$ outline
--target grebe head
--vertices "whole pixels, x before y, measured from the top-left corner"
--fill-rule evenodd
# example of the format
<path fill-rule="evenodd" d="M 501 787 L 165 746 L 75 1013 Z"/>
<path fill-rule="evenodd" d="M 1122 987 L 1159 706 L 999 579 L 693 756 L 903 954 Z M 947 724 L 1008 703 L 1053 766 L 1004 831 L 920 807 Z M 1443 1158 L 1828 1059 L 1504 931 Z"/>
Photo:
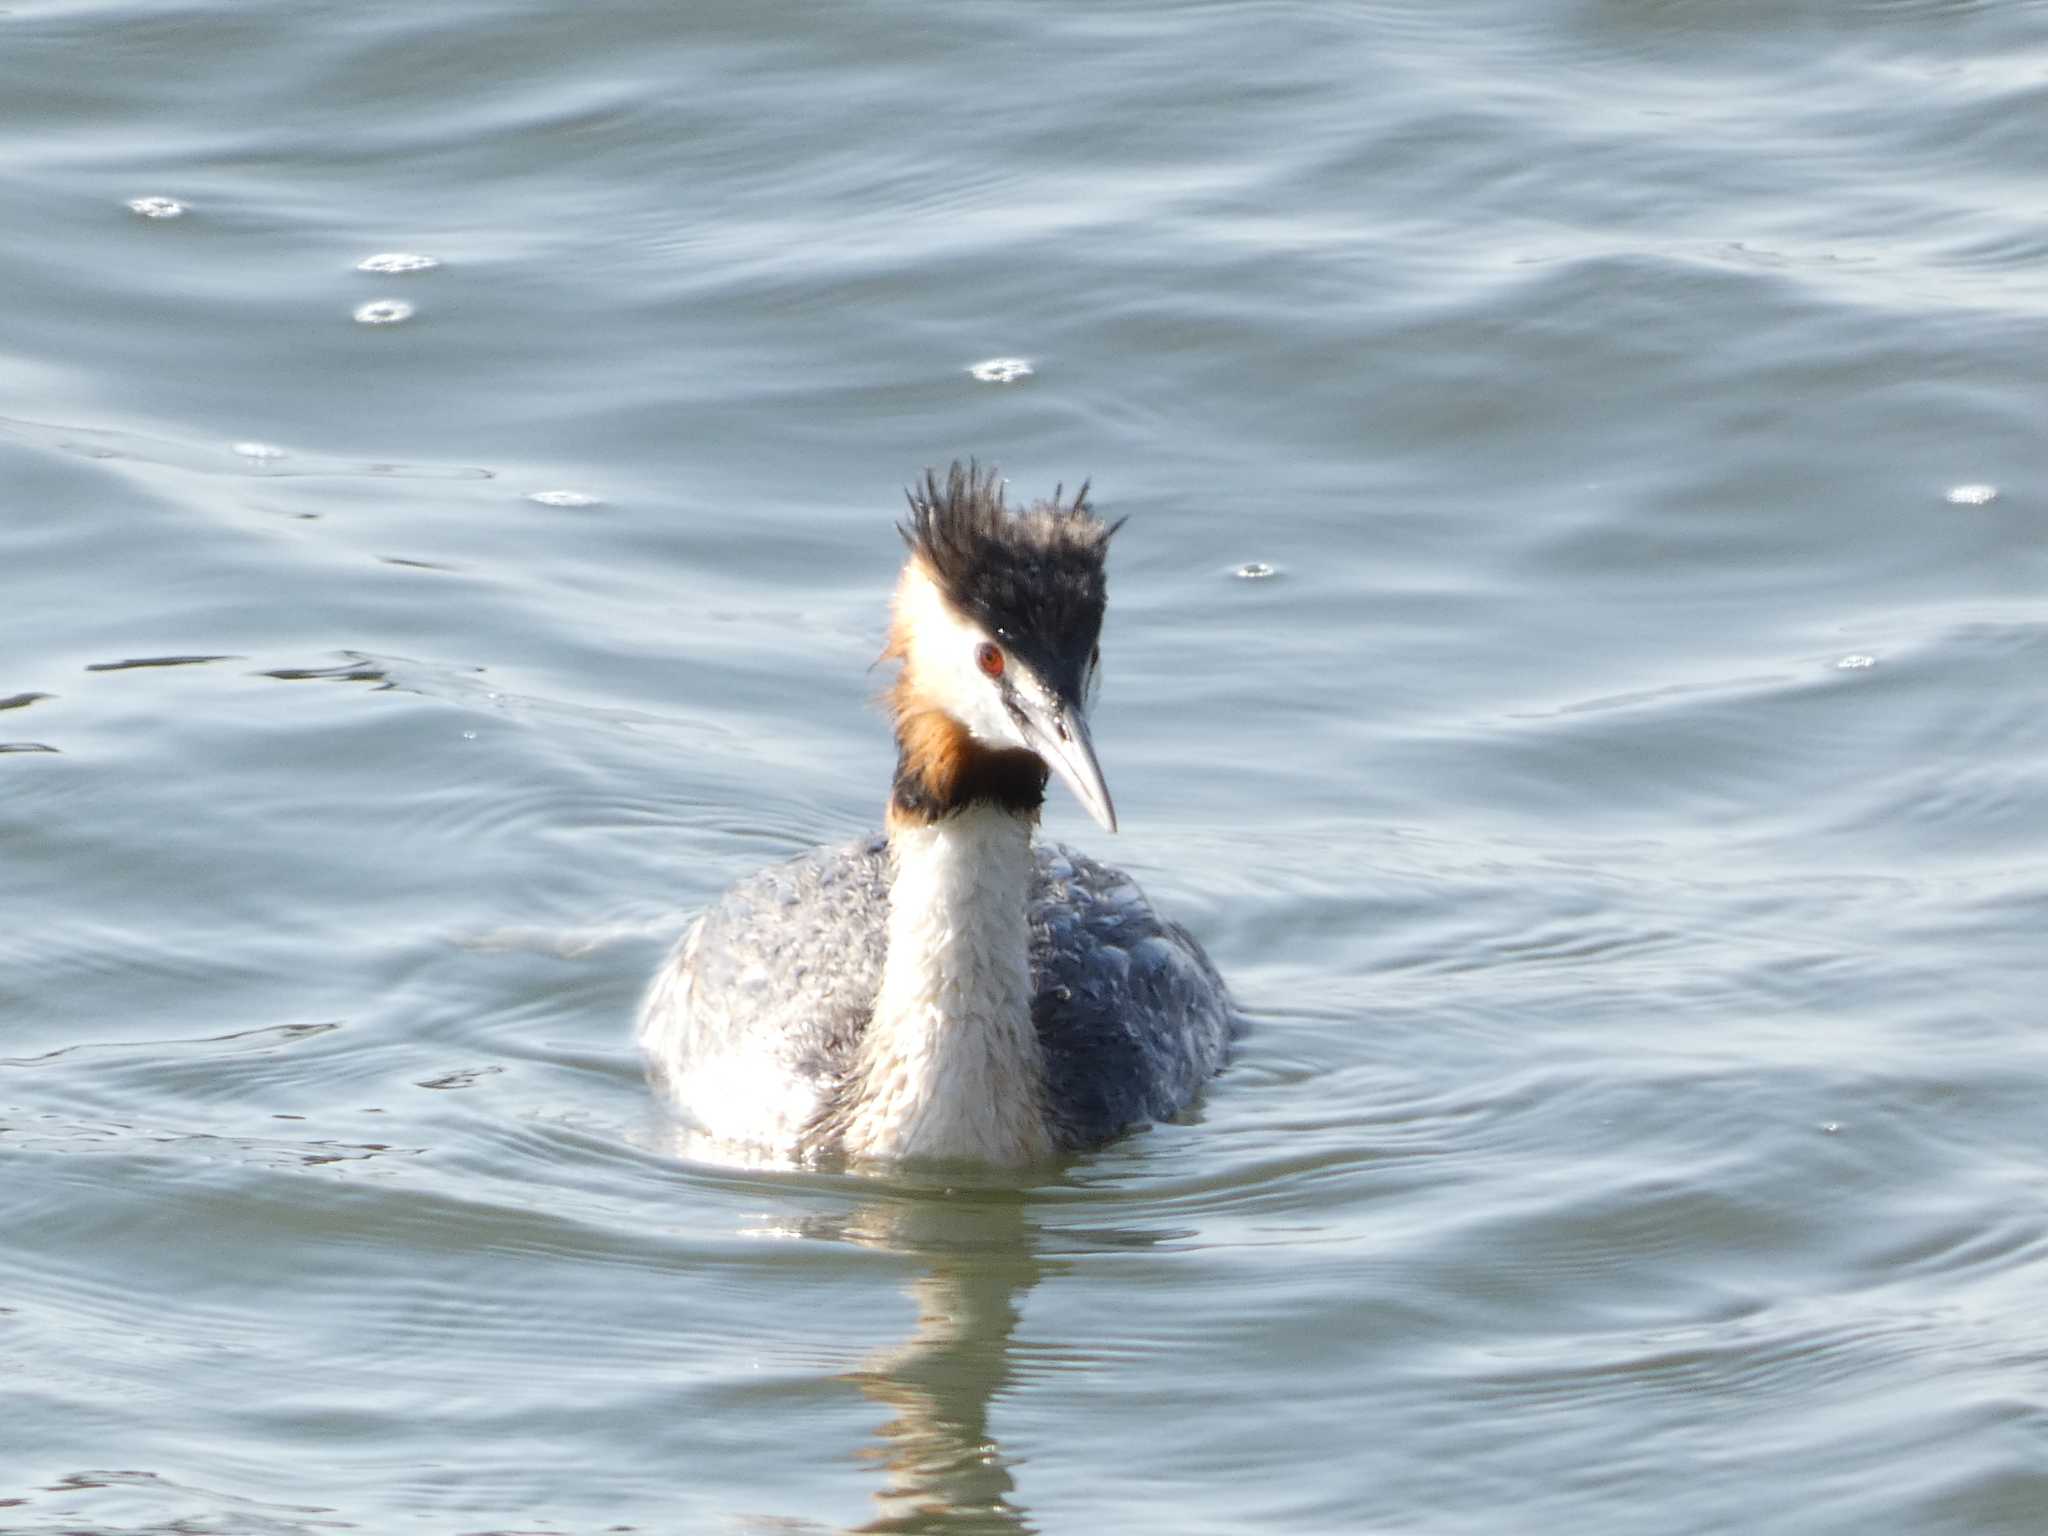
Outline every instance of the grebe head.
<path fill-rule="evenodd" d="M 891 698 L 903 753 L 896 798 L 899 810 L 955 807 L 985 784 L 987 798 L 1015 802 L 1021 782 L 1036 781 L 1027 803 L 1036 808 L 1049 766 L 1105 829 L 1116 830 L 1115 812 L 1092 746 L 1087 717 L 1098 686 L 1107 543 L 1116 526 L 1097 519 L 1087 500 L 1087 485 L 1063 504 L 1060 493 L 1025 510 L 1010 511 L 995 471 L 954 463 L 943 483 L 933 471 L 907 493 L 912 515 L 899 529 L 911 551 L 897 590 L 888 655 L 904 664 Z"/>

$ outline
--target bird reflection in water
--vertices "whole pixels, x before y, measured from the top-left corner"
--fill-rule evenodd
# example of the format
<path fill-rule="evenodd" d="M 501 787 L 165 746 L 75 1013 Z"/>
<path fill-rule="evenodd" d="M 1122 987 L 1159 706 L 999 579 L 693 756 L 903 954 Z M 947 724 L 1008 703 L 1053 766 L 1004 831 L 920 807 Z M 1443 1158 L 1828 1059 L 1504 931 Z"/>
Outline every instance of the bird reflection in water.
<path fill-rule="evenodd" d="M 1042 1193 L 994 1170 L 964 1170 L 944 1183 L 935 1172 L 859 1177 L 845 1208 L 747 1227 L 748 1235 L 843 1243 L 903 1258 L 919 1270 L 904 1287 L 916 1310 L 908 1337 L 875 1349 L 839 1376 L 886 1412 L 858 1457 L 879 1471 L 875 1518 L 852 1528 L 864 1532 L 916 1532 L 939 1536 L 993 1536 L 1037 1530 L 1018 1494 L 1015 1458 L 1006 1452 L 991 1423 L 999 1403 L 1023 1385 L 1016 1334 L 1025 1297 L 1043 1279 L 1068 1273 L 1072 1260 L 1043 1257 L 1050 1246 L 1068 1252 L 1087 1247 L 1144 1248 L 1188 1234 L 1176 1231 L 1062 1225 L 1051 1238 L 1040 1214 L 1047 1206 Z M 693 1162 L 712 1149 L 730 1170 L 730 1148 L 673 1125 L 663 1138 L 668 1149 Z M 744 1530 L 815 1531 L 815 1525 L 756 1514 L 742 1523 Z M 1030 1380 L 1043 1385 L 1044 1355 L 1034 1349 Z"/>
<path fill-rule="evenodd" d="M 883 1468 L 883 1486 L 874 1494 L 879 1516 L 857 1529 L 872 1532 L 1001 1533 L 1032 1530 L 1016 1501 L 1012 1463 L 990 1429 L 993 1404 L 1017 1380 L 1011 1352 L 1023 1297 L 1045 1273 L 1035 1249 L 1038 1235 L 1021 1191 L 995 1190 L 933 1202 L 929 1197 L 869 1208 L 860 1217 L 872 1236 L 849 1230 L 846 1238 L 923 1256 L 932 1267 L 907 1287 L 917 1309 L 911 1337 L 877 1352 L 847 1377 L 892 1415 L 875 1430 L 876 1443 L 863 1453 Z"/>

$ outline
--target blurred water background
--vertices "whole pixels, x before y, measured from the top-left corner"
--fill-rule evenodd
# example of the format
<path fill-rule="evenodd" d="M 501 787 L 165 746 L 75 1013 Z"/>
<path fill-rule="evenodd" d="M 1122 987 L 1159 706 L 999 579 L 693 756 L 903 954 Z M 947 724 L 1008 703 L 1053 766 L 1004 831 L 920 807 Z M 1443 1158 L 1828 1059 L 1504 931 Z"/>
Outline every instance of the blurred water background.
<path fill-rule="evenodd" d="M 11 0 L 0 34 L 0 1530 L 12 1533 L 753 1532 L 2036 1533 L 2048 1528 L 2047 553 L 2048 8 L 2018 0 L 1468 0 L 1345 5 L 1147 0 L 357 4 Z M 1199 1115 L 1051 1171 L 959 1181 L 728 1169 L 684 1154 L 642 1081 L 629 1026 L 642 983 L 692 908 L 757 863 L 876 826 L 892 758 L 871 698 L 903 483 L 967 453 L 998 463 L 1025 498 L 1090 475 L 1118 536 L 1097 739 L 1127 830 L 1108 840 L 1062 795 L 1047 830 L 1128 867 L 1209 945 L 1258 1027 Z"/>

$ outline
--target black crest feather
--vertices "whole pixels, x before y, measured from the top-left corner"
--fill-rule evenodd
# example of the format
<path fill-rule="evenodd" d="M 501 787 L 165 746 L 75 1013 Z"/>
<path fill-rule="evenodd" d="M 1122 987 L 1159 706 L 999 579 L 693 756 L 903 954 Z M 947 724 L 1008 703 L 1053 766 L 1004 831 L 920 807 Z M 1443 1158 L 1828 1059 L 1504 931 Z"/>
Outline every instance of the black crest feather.
<path fill-rule="evenodd" d="M 1098 638 L 1106 606 L 1105 563 L 1109 538 L 1122 523 L 1105 523 L 1092 511 L 1086 483 L 1067 501 L 1060 486 L 1050 498 L 1014 512 L 1005 505 L 1002 484 L 994 468 L 955 461 L 942 481 L 932 469 L 907 492 L 911 516 L 899 529 L 909 547 L 927 566 L 949 603 L 1022 659 L 1052 690 L 1078 700 L 1091 651 Z"/>

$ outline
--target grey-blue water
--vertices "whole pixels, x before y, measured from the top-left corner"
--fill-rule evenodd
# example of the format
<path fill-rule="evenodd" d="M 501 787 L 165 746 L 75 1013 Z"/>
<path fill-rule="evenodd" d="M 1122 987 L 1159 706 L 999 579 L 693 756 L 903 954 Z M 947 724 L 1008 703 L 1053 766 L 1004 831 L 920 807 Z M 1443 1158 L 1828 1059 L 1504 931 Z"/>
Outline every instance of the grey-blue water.
<path fill-rule="evenodd" d="M 12 1533 L 1036 1531 L 1941 1535 L 2048 1531 L 2048 446 L 2048 9 L 2018 0 L 1470 0 L 1362 5 L 1134 0 L 362 5 L 13 0 L 0 18 L 0 1529 Z M 645 1085 L 629 1036 L 638 993 L 689 912 L 755 865 L 877 826 L 892 754 L 872 699 L 904 482 L 967 453 L 998 463 L 1024 498 L 1089 475 L 1118 535 L 1097 740 L 1126 831 L 1106 838 L 1061 794 L 1046 830 L 1133 870 L 1229 975 L 1257 1028 L 1198 1114 L 1049 1171 L 957 1181 L 735 1169 L 690 1155 Z M 434 256 L 432 270 L 359 272 L 386 253 Z"/>

